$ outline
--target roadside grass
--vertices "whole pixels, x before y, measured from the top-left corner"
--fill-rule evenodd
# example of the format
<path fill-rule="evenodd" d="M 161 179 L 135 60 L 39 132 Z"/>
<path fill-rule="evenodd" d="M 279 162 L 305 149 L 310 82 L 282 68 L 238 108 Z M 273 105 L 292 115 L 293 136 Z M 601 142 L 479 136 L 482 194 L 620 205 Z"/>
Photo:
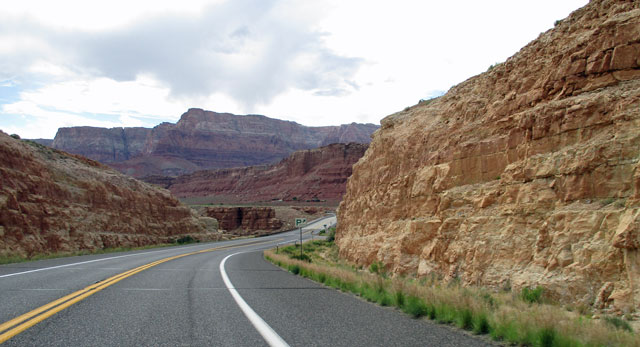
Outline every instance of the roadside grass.
<path fill-rule="evenodd" d="M 307 260 L 303 261 L 291 258 L 300 255 L 299 246 L 280 247 L 278 254 L 275 250 L 264 251 L 265 259 L 291 272 L 339 290 L 357 295 L 368 301 L 384 306 L 393 306 L 415 318 L 428 318 L 438 323 L 452 325 L 478 335 L 488 335 L 494 340 L 512 344 L 534 346 L 640 346 L 640 338 L 618 319 L 597 320 L 544 301 L 544 288 L 526 289 L 520 293 L 502 292 L 493 292 L 483 288 L 462 287 L 459 282 L 445 283 L 434 277 L 420 280 L 398 276 L 391 276 L 385 272 L 384 264 L 376 263 L 367 269 L 358 268 L 339 259 L 336 246 L 326 241 L 314 241 L 303 244 Z"/>
<path fill-rule="evenodd" d="M 0 265 L 15 263 L 18 263 L 67 257 L 78 256 L 113 253 L 151 249 L 158 248 L 195 243 L 200 242 L 189 235 L 180 238 L 170 243 L 166 243 L 136 247 L 117 247 L 92 250 L 84 250 L 68 252 L 59 252 L 43 254 L 36 254 L 29 256 L 8 255 L 4 256 L 0 255 Z"/>

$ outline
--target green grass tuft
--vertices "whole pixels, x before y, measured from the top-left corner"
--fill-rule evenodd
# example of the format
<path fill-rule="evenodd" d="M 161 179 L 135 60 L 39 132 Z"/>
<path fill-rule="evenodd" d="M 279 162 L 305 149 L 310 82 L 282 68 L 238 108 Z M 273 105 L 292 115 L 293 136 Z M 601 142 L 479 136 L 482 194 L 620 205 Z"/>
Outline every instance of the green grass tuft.
<path fill-rule="evenodd" d="M 539 345 L 542 347 L 550 347 L 554 346 L 554 342 L 556 338 L 556 333 L 554 329 L 550 328 L 544 328 L 539 331 Z"/>
<path fill-rule="evenodd" d="M 405 301 L 405 297 L 404 293 L 400 291 L 396 291 L 394 295 L 394 305 L 401 308 L 404 305 Z"/>
<path fill-rule="evenodd" d="M 462 329 L 467 330 L 472 330 L 473 328 L 473 315 L 470 309 L 463 309 L 460 313 L 460 314 L 457 321 L 457 326 Z"/>
<path fill-rule="evenodd" d="M 604 316 L 604 321 L 608 324 L 618 329 L 624 330 L 630 332 L 634 331 L 633 330 L 629 324 L 629 323 L 618 317 L 610 316 Z"/>
<path fill-rule="evenodd" d="M 542 296 L 544 291 L 544 287 L 539 286 L 534 289 L 527 288 L 527 287 L 523 288 L 521 292 L 520 297 L 523 301 L 530 303 L 542 303 Z"/>
<path fill-rule="evenodd" d="M 482 314 L 477 315 L 473 321 L 473 332 L 476 334 L 488 334 L 490 331 L 490 325 L 486 314 L 484 313 L 480 313 Z"/>
<path fill-rule="evenodd" d="M 419 318 L 428 314 L 428 309 L 426 305 L 423 300 L 417 297 L 413 296 L 408 296 L 405 305 L 401 308 L 405 313 L 409 314 L 415 318 Z"/>

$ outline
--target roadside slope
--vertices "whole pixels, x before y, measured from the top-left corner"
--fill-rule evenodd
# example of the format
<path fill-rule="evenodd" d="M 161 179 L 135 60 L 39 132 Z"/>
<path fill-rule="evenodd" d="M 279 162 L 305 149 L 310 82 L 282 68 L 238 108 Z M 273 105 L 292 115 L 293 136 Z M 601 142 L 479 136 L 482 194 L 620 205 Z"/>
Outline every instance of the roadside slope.
<path fill-rule="evenodd" d="M 97 162 L 27 141 L 16 140 L 0 131 L 0 256 L 29 256 L 40 253 L 88 250 L 125 246 L 140 246 L 166 242 L 172 237 L 187 234 L 204 239 L 218 239 L 218 234 L 207 230 L 202 220 L 165 190 L 147 184 L 121 174 Z M 215 231 L 215 223 L 209 223 L 209 227 Z"/>

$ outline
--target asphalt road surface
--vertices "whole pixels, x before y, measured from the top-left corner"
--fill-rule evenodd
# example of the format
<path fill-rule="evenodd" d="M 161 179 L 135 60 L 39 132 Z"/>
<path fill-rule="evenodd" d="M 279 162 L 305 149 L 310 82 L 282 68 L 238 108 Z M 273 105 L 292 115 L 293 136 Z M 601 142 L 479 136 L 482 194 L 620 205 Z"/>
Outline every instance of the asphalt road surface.
<path fill-rule="evenodd" d="M 450 328 L 421 320 L 413 319 L 397 310 L 368 303 L 353 295 L 342 293 L 289 273 L 265 261 L 262 256 L 262 250 L 299 238 L 298 230 L 266 237 L 165 248 L 142 251 L 64 258 L 0 266 L 0 341 L 9 346 L 287 346 L 485 346 L 486 342 Z M 311 237 L 308 232 L 332 221 L 322 220 L 305 228 L 305 239 Z"/>

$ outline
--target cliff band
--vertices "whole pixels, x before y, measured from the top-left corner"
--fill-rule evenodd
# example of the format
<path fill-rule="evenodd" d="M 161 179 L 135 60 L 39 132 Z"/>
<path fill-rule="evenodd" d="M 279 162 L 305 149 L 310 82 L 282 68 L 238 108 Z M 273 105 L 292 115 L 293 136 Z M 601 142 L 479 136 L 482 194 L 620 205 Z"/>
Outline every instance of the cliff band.
<path fill-rule="evenodd" d="M 353 165 L 364 155 L 367 145 L 356 143 L 343 144 L 337 143 L 319 148 L 294 152 L 288 157 L 275 164 L 238 168 L 214 170 L 203 170 L 173 178 L 167 177 L 147 177 L 142 179 L 148 182 L 162 185 L 167 188 L 175 195 L 181 198 L 204 196 L 213 197 L 221 201 L 237 202 L 249 202 L 279 200 L 309 200 L 318 199 L 331 201 L 337 204 L 341 199 L 345 191 L 347 178 L 351 175 Z"/>
<path fill-rule="evenodd" d="M 334 143 L 346 143 L 350 142 L 369 143 L 371 133 L 380 127 L 372 124 L 358 124 L 354 123 L 337 126 L 315 127 L 307 127 L 293 122 L 274 119 L 259 115 L 247 115 L 243 116 L 226 113 L 219 113 L 192 108 L 182 115 L 177 124 L 163 123 L 153 128 L 110 128 L 82 127 L 60 128 L 51 146 L 71 153 L 79 154 L 109 165 L 124 173 L 136 177 L 143 177 L 151 175 L 177 176 L 199 170 L 227 168 L 273 163 L 286 157 L 297 150 L 310 149 Z"/>

